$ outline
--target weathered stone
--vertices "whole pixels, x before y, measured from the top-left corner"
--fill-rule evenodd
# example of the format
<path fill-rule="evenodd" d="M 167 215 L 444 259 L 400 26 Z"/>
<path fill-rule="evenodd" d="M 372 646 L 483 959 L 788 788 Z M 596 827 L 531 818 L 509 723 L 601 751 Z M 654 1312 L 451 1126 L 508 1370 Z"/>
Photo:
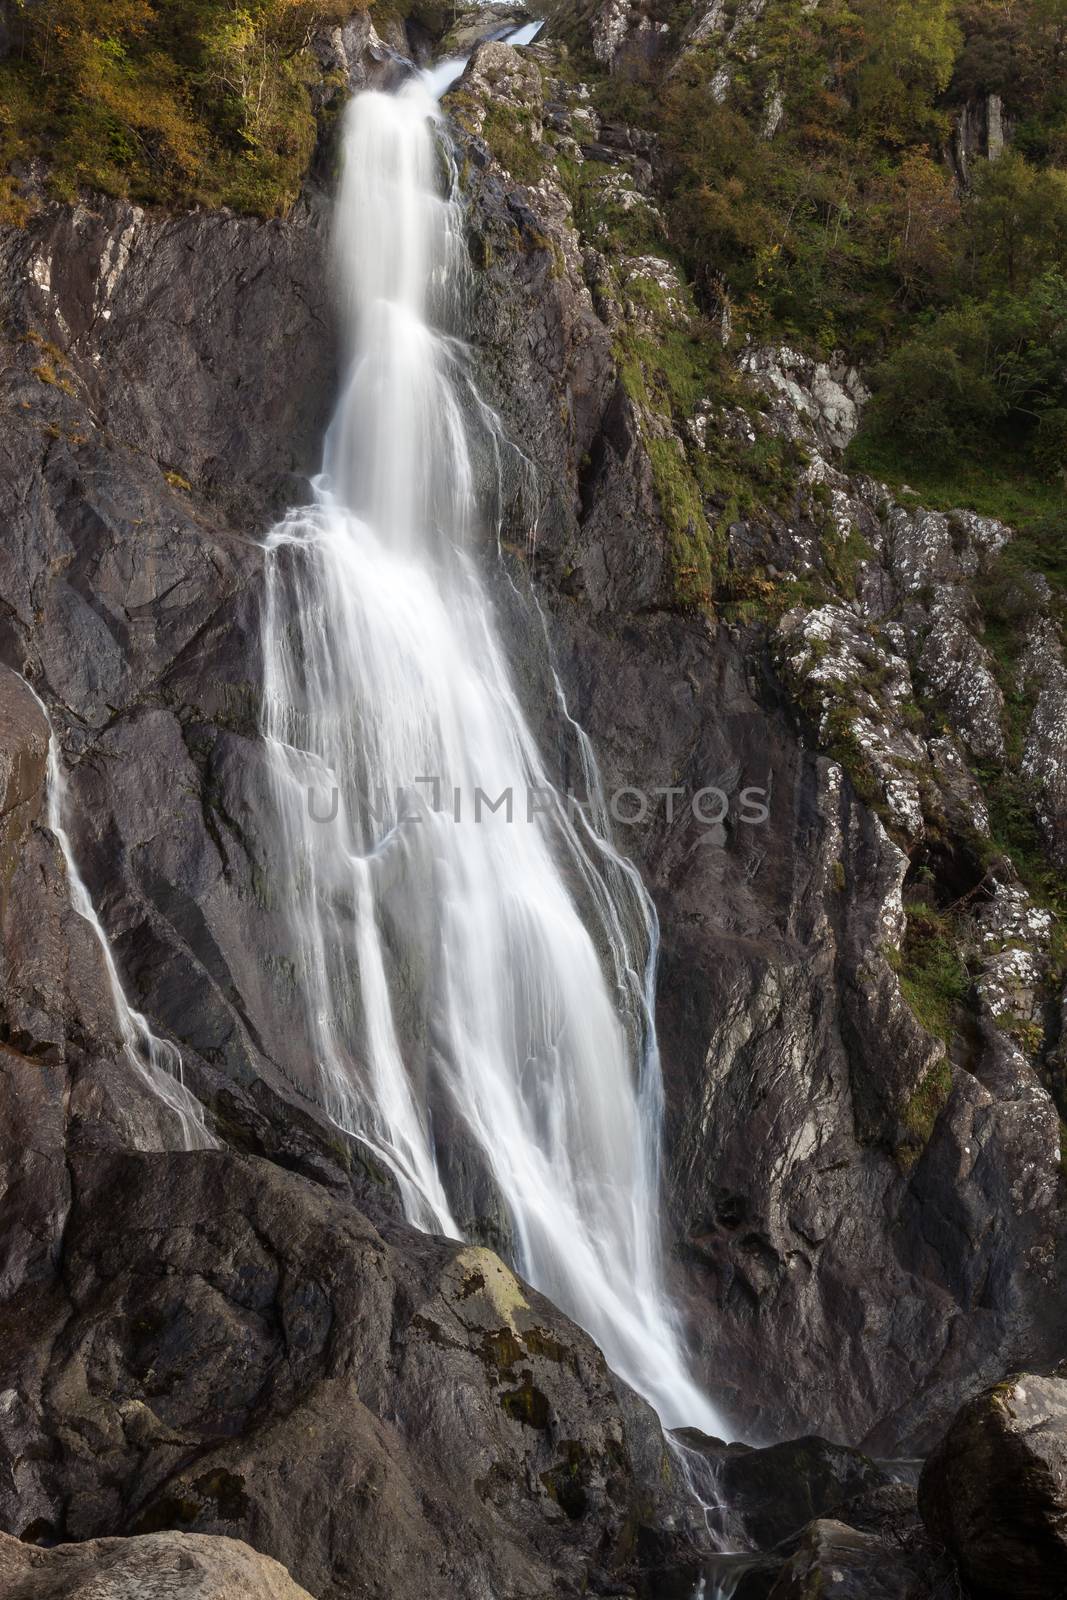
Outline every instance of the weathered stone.
<path fill-rule="evenodd" d="M 622 307 L 596 242 L 578 237 L 569 204 L 554 200 L 552 171 L 520 201 L 489 152 L 472 156 L 472 220 L 479 271 L 473 322 L 484 389 L 537 467 L 538 528 L 533 564 L 570 710 L 591 734 L 608 787 L 720 784 L 735 797 L 756 783 L 772 796 L 766 825 L 746 828 L 734 814 L 714 840 L 680 807 L 620 836 L 652 884 L 663 930 L 660 1023 L 667 1092 L 666 1171 L 670 1241 L 711 1388 L 743 1428 L 765 1437 L 811 1428 L 888 1452 L 931 1443 L 976 1371 L 994 1377 L 1017 1339 L 1047 1352 L 1055 1347 L 1056 1256 L 1062 1234 L 1057 1113 L 1024 1061 L 974 1079 L 918 1026 L 883 951 L 904 941 L 902 886 L 910 866 L 840 770 L 809 751 L 790 696 L 768 682 L 765 632 L 663 613 L 665 534 L 656 506 L 643 421 L 614 380 L 613 336 Z M 817 407 L 796 411 L 782 393 L 756 422 L 698 410 L 689 428 L 696 445 L 720 431 L 779 428 L 809 452 L 796 519 L 754 516 L 730 529 L 731 547 L 792 577 L 825 573 L 823 526 L 843 543 L 859 534 L 854 588 L 833 611 L 849 644 L 846 695 L 816 683 L 833 707 L 850 707 L 872 758 L 886 760 L 875 799 L 911 841 L 952 813 L 977 834 L 989 824 L 961 740 L 929 750 L 913 727 L 920 708 L 910 699 L 937 599 L 946 629 L 959 625 L 960 653 L 939 691 L 974 748 L 998 750 L 1000 698 L 979 639 L 971 586 L 1010 537 L 1002 525 L 969 515 L 938 517 L 892 506 L 884 487 L 845 475 L 816 431 Z M 506 625 L 547 748 L 568 749 L 538 676 L 540 629 L 505 595 Z M 517 549 L 524 544 L 530 479 L 509 473 Z M 963 858 L 952 866 L 968 894 L 985 870 Z M 830 1359 L 849 1381 L 828 1386 L 818 1375 Z M 1013 1048 L 994 1026 L 988 1051 Z"/>
<path fill-rule="evenodd" d="M 662 1435 L 651 1411 L 612 1377 L 593 1342 L 512 1275 L 492 1252 L 424 1236 L 397 1224 L 383 1236 L 352 1206 L 274 1165 L 221 1152 L 178 1156 L 86 1156 L 70 1162 L 74 1205 L 63 1240 L 64 1286 L 49 1317 L 35 1319 L 35 1370 L 12 1371 L 9 1346 L 0 1383 L 9 1401 L 41 1397 L 36 1439 L 25 1436 L 0 1485 L 3 1520 L 26 1537 L 68 1540 L 173 1529 L 241 1538 L 282 1563 L 318 1600 L 348 1600 L 354 1592 L 393 1599 L 424 1594 L 427 1570 L 456 1573 L 456 1593 L 505 1592 L 519 1597 L 580 1591 L 586 1568 L 625 1570 L 639 1524 L 664 1525 L 679 1506 Z"/>
<path fill-rule="evenodd" d="M 821 1600 L 928 1600 L 933 1592 L 924 1558 L 910 1562 L 904 1554 L 875 1536 L 859 1532 L 835 1520 L 815 1521 L 770 1591 L 769 1600 L 808 1600 L 815 1595 Z"/>
<path fill-rule="evenodd" d="M 1010 1595 L 1021 1600 L 1050 1600 L 1061 1591 L 1067 1574 L 1067 1379 L 1021 1374 L 985 1390 L 964 1406 L 924 1469 L 920 1486 L 920 1509 L 930 1532 L 951 1550 L 972 1593 L 987 1597 Z"/>
<path fill-rule="evenodd" d="M 104 1539 L 41 1550 L 0 1534 L 0 1581 L 6 1600 L 106 1600 L 228 1600 L 312 1600 L 305 1590 L 294 1584 L 282 1566 L 236 1540 L 168 1532 L 131 1539 Z"/>

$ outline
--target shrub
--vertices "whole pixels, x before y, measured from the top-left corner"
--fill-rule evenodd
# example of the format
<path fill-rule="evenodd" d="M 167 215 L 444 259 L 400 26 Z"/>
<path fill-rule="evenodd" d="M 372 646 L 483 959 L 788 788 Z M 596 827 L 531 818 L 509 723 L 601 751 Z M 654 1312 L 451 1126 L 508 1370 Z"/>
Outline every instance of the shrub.
<path fill-rule="evenodd" d="M 873 370 L 875 397 L 866 423 L 870 434 L 888 436 L 921 459 L 939 464 L 958 456 L 979 456 L 987 451 L 990 436 L 996 433 L 999 451 L 1010 445 L 1026 453 L 1032 466 L 1050 474 L 1062 467 L 1067 425 L 1067 281 L 1057 272 L 1048 272 L 1021 295 L 1004 292 L 980 301 L 970 300 L 934 319 Z"/>
<path fill-rule="evenodd" d="M 148 202 L 225 204 L 266 214 L 281 212 L 294 200 L 314 146 L 315 126 L 308 89 L 316 70 L 307 47 L 314 27 L 349 14 L 360 0 L 57 0 L 17 0 L 13 47 L 0 72 L 0 153 L 6 164 L 41 152 L 50 160 L 53 191 L 64 199 L 87 187 Z M 15 221 L 13 193 L 6 216 Z"/>

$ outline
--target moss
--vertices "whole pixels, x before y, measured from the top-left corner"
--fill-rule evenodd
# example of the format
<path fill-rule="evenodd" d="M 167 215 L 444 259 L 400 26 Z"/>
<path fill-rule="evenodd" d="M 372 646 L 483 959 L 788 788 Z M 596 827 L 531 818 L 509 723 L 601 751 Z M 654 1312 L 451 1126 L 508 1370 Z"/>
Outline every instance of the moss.
<path fill-rule="evenodd" d="M 929 1033 L 950 1045 L 954 1039 L 961 1009 L 969 996 L 971 980 L 960 950 L 961 932 L 952 918 L 926 903 L 908 905 L 908 926 L 901 951 L 889 951 L 889 959 L 899 977 L 903 995 L 913 1013 Z"/>
<path fill-rule="evenodd" d="M 886 821 L 887 814 L 883 784 L 871 764 L 869 756 L 855 732 L 855 723 L 858 713 L 855 707 L 847 703 L 839 703 L 831 708 L 826 719 L 826 735 L 824 741 L 828 754 L 844 768 L 858 797 Z M 825 686 L 819 688 L 820 697 Z"/>
<path fill-rule="evenodd" d="M 545 173 L 545 155 L 540 144 L 533 136 L 533 118 L 530 112 L 494 101 L 486 108 L 482 130 L 482 136 L 498 161 L 517 182 L 529 185 L 537 184 Z"/>
<path fill-rule="evenodd" d="M 545 1329 L 535 1327 L 527 1331 L 524 1337 L 527 1349 L 531 1354 L 538 1355 L 556 1364 L 576 1365 L 576 1356 L 574 1350 L 564 1345 Z"/>
<path fill-rule="evenodd" d="M 583 236 L 621 256 L 662 255 L 667 251 L 667 237 L 657 211 L 642 199 L 629 203 L 621 197 L 619 186 L 624 180 L 619 168 L 593 160 L 578 162 L 564 156 L 556 158 L 556 169 L 562 186 L 570 198 L 574 210 L 575 224 Z"/>
<path fill-rule="evenodd" d="M 827 573 L 834 588 L 838 594 L 846 596 L 854 594 L 860 569 L 863 564 L 873 559 L 874 552 L 869 542 L 854 525 L 844 537 L 831 523 L 831 531 L 821 540 L 821 554 Z"/>
<path fill-rule="evenodd" d="M 529 1305 L 516 1278 L 493 1251 L 479 1246 L 469 1246 L 456 1257 L 457 1264 L 463 1273 L 465 1288 L 476 1277 L 482 1280 L 479 1292 L 484 1293 L 502 1321 L 513 1333 L 517 1333 L 516 1314 L 529 1309 Z"/>
<path fill-rule="evenodd" d="M 588 1508 L 588 1496 L 586 1487 L 590 1474 L 589 1454 L 577 1440 L 562 1440 L 560 1444 L 561 1455 L 551 1468 L 540 1475 L 540 1480 L 550 1498 L 559 1505 L 570 1520 L 579 1520 Z"/>
<path fill-rule="evenodd" d="M 948 1060 L 943 1058 L 925 1076 L 905 1107 L 902 1116 L 904 1136 L 897 1153 L 904 1165 L 912 1165 L 929 1142 L 937 1122 L 948 1103 L 953 1085 L 952 1070 Z"/>
<path fill-rule="evenodd" d="M 546 1396 L 533 1385 L 532 1374 L 528 1371 L 523 1374 L 523 1380 L 517 1388 L 502 1392 L 499 1398 L 500 1407 L 511 1419 L 531 1428 L 543 1431 L 548 1427 L 550 1416 L 550 1407 Z"/>
<path fill-rule="evenodd" d="M 509 1327 L 484 1334 L 482 1341 L 482 1356 L 487 1365 L 502 1373 L 510 1373 L 524 1353 L 523 1347 L 515 1333 Z"/>
<path fill-rule="evenodd" d="M 1044 1041 L 1044 1029 L 1039 1023 L 1018 1016 L 1012 1012 L 999 1012 L 993 1018 L 998 1029 L 1013 1039 L 1028 1055 L 1037 1055 Z"/>
<path fill-rule="evenodd" d="M 657 497 L 667 531 L 673 595 L 682 607 L 694 607 L 709 603 L 712 596 L 712 538 L 696 481 L 676 440 L 653 438 L 646 441 Z"/>

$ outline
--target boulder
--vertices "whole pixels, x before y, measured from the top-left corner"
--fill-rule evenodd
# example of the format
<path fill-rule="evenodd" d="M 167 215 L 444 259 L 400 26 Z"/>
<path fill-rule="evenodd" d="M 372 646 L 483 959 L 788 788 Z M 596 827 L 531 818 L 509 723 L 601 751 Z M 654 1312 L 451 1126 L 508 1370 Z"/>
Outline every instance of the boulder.
<path fill-rule="evenodd" d="M 768 1600 L 855 1600 L 926 1600 L 934 1593 L 920 1562 L 912 1562 L 904 1553 L 878 1538 L 831 1519 L 813 1523 L 770 1591 Z"/>
<path fill-rule="evenodd" d="M 1011 1596 L 1013 1600 L 1055 1600 L 1067 1587 L 1067 1378 L 1020 1374 L 982 1391 L 960 1409 L 944 1440 L 923 1468 L 919 1496 L 920 1511 L 931 1533 L 952 1552 L 967 1583 L 977 1596 Z"/>
<path fill-rule="evenodd" d="M 427 1572 L 441 1575 L 441 1593 L 526 1600 L 585 1591 L 592 1572 L 622 1582 L 649 1530 L 684 1526 L 687 1505 L 653 1412 L 613 1377 L 592 1340 L 512 1275 L 493 1252 L 423 1235 L 399 1223 L 378 1229 L 348 1202 L 271 1163 L 220 1151 L 172 1155 L 99 1152 L 71 1158 L 72 1209 L 64 1232 L 62 1290 L 36 1301 L 31 1334 L 0 1339 L 0 1519 L 7 1528 L 40 1543 L 175 1531 L 240 1538 L 282 1563 L 317 1600 L 413 1600 L 426 1594 Z M 669 1565 L 672 1552 L 660 1537 L 655 1559 Z"/>
<path fill-rule="evenodd" d="M 796 1534 L 816 1518 L 845 1517 L 855 1507 L 892 1484 L 890 1473 L 861 1453 L 816 1437 L 800 1438 L 757 1450 L 741 1444 L 723 1445 L 687 1430 L 679 1436 L 705 1459 L 712 1472 L 718 1499 L 728 1508 L 731 1529 L 738 1530 L 758 1549 L 769 1550 Z"/>
<path fill-rule="evenodd" d="M 0 1533 L 0 1588 L 7 1600 L 312 1600 L 278 1563 L 234 1539 L 167 1532 L 129 1539 L 111 1538 L 41 1550 Z"/>

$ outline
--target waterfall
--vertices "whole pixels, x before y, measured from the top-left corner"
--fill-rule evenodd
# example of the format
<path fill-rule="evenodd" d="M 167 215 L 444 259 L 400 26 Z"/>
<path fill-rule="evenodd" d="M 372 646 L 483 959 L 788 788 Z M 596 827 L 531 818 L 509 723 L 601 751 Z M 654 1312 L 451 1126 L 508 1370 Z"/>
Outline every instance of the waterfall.
<path fill-rule="evenodd" d="M 47 820 L 64 858 L 72 907 L 92 930 L 100 948 L 126 1060 L 178 1125 L 175 1147 L 187 1150 L 214 1148 L 217 1143 L 205 1125 L 202 1107 L 184 1085 L 181 1052 L 175 1043 L 155 1036 L 144 1016 L 130 1005 L 108 938 L 78 865 L 65 823 L 66 785 L 58 741 L 45 705 L 26 679 L 22 678 L 46 719 L 49 733 L 47 764 Z"/>
<path fill-rule="evenodd" d="M 313 505 L 291 513 L 267 538 L 264 722 L 279 832 L 273 867 L 288 908 L 303 1032 L 317 1073 L 316 1092 L 334 1119 L 378 1153 L 395 1175 L 408 1219 L 422 1228 L 459 1238 L 473 1228 L 503 1247 L 523 1274 L 595 1337 L 612 1367 L 654 1405 L 664 1423 L 722 1433 L 720 1419 L 689 1373 L 661 1259 L 659 1208 L 662 1085 L 652 1013 L 658 935 L 654 911 L 637 871 L 612 848 L 598 807 L 574 816 L 554 787 L 523 714 L 474 556 L 478 515 L 472 454 L 470 382 L 460 339 L 466 255 L 457 195 L 441 194 L 443 125 L 434 93 L 457 75 L 454 62 L 389 94 L 363 92 L 346 110 L 335 254 L 344 316 L 346 381 L 328 436 Z M 601 789 L 585 735 L 579 744 L 593 801 Z"/>

